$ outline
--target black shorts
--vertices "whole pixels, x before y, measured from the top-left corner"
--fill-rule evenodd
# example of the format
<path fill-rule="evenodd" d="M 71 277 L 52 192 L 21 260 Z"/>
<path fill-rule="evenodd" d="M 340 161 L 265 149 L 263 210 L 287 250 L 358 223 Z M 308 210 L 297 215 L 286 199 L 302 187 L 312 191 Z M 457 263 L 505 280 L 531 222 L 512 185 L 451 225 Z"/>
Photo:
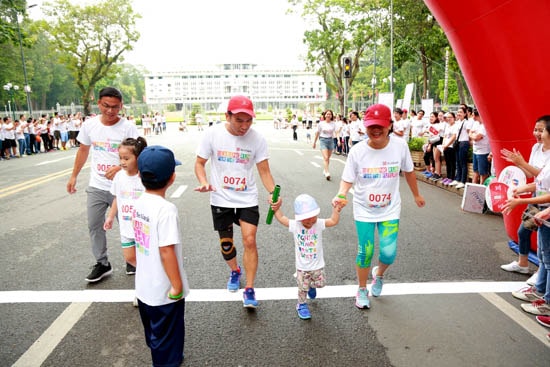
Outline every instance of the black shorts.
<path fill-rule="evenodd" d="M 54 137 L 56 140 L 60 140 L 61 138 L 61 132 L 58 130 L 54 130 Z"/>
<path fill-rule="evenodd" d="M 15 139 L 7 139 L 7 137 L 4 141 L 3 146 L 4 149 L 10 148 L 14 147 L 13 148 L 17 147 L 17 145 Z"/>
<path fill-rule="evenodd" d="M 212 216 L 215 231 L 225 230 L 234 223 L 240 225 L 239 220 L 258 226 L 259 220 L 259 207 L 257 206 L 250 207 L 244 208 L 229 208 L 219 207 L 211 205 Z"/>

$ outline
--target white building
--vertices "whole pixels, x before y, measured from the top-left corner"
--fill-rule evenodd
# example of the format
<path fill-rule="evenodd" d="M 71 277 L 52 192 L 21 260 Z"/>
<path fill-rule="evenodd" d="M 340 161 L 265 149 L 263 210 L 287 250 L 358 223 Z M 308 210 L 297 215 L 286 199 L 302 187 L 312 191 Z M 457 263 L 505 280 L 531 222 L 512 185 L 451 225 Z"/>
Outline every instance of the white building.
<path fill-rule="evenodd" d="M 286 68 L 279 69 L 262 67 L 255 64 L 220 64 L 178 71 L 153 73 L 145 76 L 146 104 L 154 105 L 176 104 L 177 109 L 189 108 L 194 104 L 201 104 L 204 110 L 217 110 L 224 113 L 224 107 L 231 96 L 240 94 L 245 95 L 252 99 L 257 109 L 267 109 L 270 105 L 275 108 L 281 109 L 289 107 L 294 109 L 304 105 L 315 103 L 323 103 L 326 99 L 326 85 L 323 78 L 313 73 L 301 70 Z"/>

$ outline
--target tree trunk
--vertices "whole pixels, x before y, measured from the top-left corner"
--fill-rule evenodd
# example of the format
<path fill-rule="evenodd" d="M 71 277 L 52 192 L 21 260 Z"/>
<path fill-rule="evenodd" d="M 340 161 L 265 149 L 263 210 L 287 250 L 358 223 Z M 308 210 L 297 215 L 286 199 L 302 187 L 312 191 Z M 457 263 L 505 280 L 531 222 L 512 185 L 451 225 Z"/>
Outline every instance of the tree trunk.
<path fill-rule="evenodd" d="M 427 58 L 424 52 L 425 51 L 422 51 L 421 58 L 422 69 L 423 79 L 423 84 L 422 99 L 424 99 L 427 97 L 428 83 L 428 63 Z"/>
<path fill-rule="evenodd" d="M 458 73 L 456 75 L 455 73 L 455 78 L 457 85 L 457 89 L 459 97 L 459 99 L 461 102 L 462 103 L 466 103 L 464 88 L 463 84 L 462 79 Z"/>

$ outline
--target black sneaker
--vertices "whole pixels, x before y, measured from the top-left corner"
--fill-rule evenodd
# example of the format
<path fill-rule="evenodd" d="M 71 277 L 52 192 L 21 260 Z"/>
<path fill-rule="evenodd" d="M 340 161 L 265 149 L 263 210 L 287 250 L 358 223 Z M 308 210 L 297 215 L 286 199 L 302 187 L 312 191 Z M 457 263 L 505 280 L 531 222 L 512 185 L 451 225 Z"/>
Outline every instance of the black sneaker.
<path fill-rule="evenodd" d="M 94 266 L 91 272 L 86 278 L 85 280 L 88 282 L 98 282 L 104 277 L 111 275 L 113 271 L 110 263 L 109 262 L 106 266 L 98 262 Z"/>
<path fill-rule="evenodd" d="M 136 271 L 136 267 L 135 267 L 129 263 L 126 263 L 126 274 L 129 275 L 135 275 Z"/>

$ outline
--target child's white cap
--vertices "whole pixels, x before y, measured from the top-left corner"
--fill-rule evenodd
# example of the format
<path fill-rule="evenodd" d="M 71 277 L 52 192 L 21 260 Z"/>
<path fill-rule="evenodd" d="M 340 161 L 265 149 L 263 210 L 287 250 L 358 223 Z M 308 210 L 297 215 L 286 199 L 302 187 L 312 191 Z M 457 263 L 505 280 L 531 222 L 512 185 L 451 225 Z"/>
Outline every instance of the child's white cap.
<path fill-rule="evenodd" d="M 320 213 L 320 209 L 314 198 L 309 195 L 305 194 L 300 194 L 295 200 L 294 204 L 295 216 L 295 220 L 299 221 L 305 219 L 310 218 L 316 216 Z"/>

